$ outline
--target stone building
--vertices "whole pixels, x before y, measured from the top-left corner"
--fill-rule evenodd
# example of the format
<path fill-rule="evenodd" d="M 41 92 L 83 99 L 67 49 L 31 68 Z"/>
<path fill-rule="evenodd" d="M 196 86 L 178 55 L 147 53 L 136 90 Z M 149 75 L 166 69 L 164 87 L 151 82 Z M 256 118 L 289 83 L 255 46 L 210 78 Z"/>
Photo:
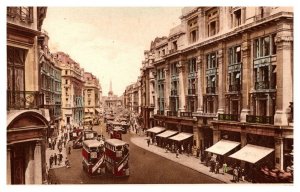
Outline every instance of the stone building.
<path fill-rule="evenodd" d="M 47 180 L 46 173 L 45 146 L 47 130 L 49 126 L 49 114 L 48 110 L 44 108 L 44 98 L 40 83 L 41 81 L 38 48 L 38 39 L 43 21 L 46 16 L 47 7 L 7 7 L 7 150 L 6 154 L 7 164 L 7 184 L 41 184 Z"/>
<path fill-rule="evenodd" d="M 115 96 L 112 90 L 112 83 L 110 80 L 110 88 L 108 94 L 108 96 L 103 96 L 102 98 L 104 105 L 104 110 L 106 110 L 110 111 L 122 106 L 122 100 L 123 100 L 122 98 L 117 96 L 116 94 Z"/>
<path fill-rule="evenodd" d="M 56 132 L 61 125 L 61 119 L 62 121 L 61 114 L 61 69 L 58 62 L 56 57 L 50 51 L 48 45 L 49 37 L 46 31 L 42 31 L 44 32 L 38 37 L 39 45 L 39 64 L 41 68 L 41 77 L 40 82 L 41 90 L 44 96 L 44 107 L 49 110 L 50 122 L 50 129 L 48 135 L 49 137 L 54 131 L 55 128 Z"/>
<path fill-rule="evenodd" d="M 62 93 L 61 97 L 62 103 L 61 102 L 62 110 L 62 125 L 70 124 L 75 126 L 79 126 L 79 123 L 82 122 L 84 114 L 84 103 L 83 99 L 84 81 L 84 69 L 68 55 L 62 52 L 56 52 L 55 56 L 61 67 L 61 93 Z"/>
<path fill-rule="evenodd" d="M 90 116 L 94 118 L 95 117 L 99 115 L 100 115 L 101 110 L 100 107 L 101 99 L 100 90 L 102 93 L 101 86 L 98 79 L 91 73 L 87 72 L 85 72 L 84 75 L 85 84 L 84 85 L 84 111 L 85 116 Z"/>
<path fill-rule="evenodd" d="M 141 104 L 140 97 L 140 83 L 138 80 L 137 82 L 130 85 L 126 87 L 125 91 L 123 95 L 123 98 L 124 108 L 128 109 L 128 110 L 139 114 L 140 112 L 141 114 L 140 102 Z"/>
<path fill-rule="evenodd" d="M 284 169 L 293 162 L 289 154 L 293 149 L 293 116 L 291 112 L 293 103 L 293 10 L 289 7 L 190 7 L 182 9 L 181 24 L 171 29 L 168 37 L 157 38 L 151 43 L 150 50 L 145 52 L 145 58 L 141 70 L 141 93 L 142 101 L 141 105 L 145 128 L 156 126 L 162 126 L 168 129 L 192 134 L 191 143 L 195 149 L 199 147 L 202 152 L 225 139 L 237 142 L 240 150 L 231 157 L 241 162 L 242 166 L 248 166 L 247 161 L 242 157 L 242 153 L 252 154 L 256 162 L 267 162 L 279 169 Z"/>

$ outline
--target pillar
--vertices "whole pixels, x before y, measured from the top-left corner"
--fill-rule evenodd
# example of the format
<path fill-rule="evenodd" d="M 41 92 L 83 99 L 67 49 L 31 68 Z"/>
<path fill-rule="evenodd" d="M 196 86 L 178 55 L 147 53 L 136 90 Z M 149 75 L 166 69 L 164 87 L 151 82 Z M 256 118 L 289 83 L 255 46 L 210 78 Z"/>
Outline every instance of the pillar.
<path fill-rule="evenodd" d="M 251 67 L 251 58 L 254 58 L 252 57 L 251 56 L 251 44 L 250 35 L 246 33 L 242 35 L 242 44 L 241 48 L 242 52 L 242 64 L 241 75 L 242 87 L 241 91 L 242 97 L 242 108 L 240 116 L 240 121 L 242 122 L 246 122 L 246 116 L 250 114 L 250 100 L 251 98 L 249 97 L 250 93 L 251 81 L 252 83 L 253 79 L 250 74 L 252 68 Z"/>
<path fill-rule="evenodd" d="M 8 145 L 7 147 L 7 174 L 6 172 L 7 178 L 7 185 L 11 184 L 11 152 L 12 154 L 11 149 Z"/>
<path fill-rule="evenodd" d="M 164 95 L 164 104 L 165 102 L 164 111 L 164 115 L 167 115 L 167 111 L 169 111 L 169 107 L 170 101 L 169 102 L 170 90 L 170 76 L 169 65 L 167 62 L 166 65 L 164 69 L 165 75 L 165 84 L 164 88 L 165 86 Z"/>
<path fill-rule="evenodd" d="M 35 168 L 34 163 L 35 165 L 34 161 L 33 154 L 33 149 L 32 145 L 29 145 L 29 147 L 24 148 L 25 152 L 25 184 L 34 184 L 34 170 Z M 27 164 L 27 168 L 26 166 Z"/>
<path fill-rule="evenodd" d="M 183 75 L 184 71 L 184 61 L 182 60 L 180 60 L 176 67 L 178 68 L 179 72 L 179 112 L 185 112 L 186 104 L 185 94 L 184 77 Z"/>
<path fill-rule="evenodd" d="M 217 81 L 218 90 L 217 95 L 218 93 L 218 108 L 217 113 L 220 114 L 224 114 L 225 108 L 225 96 L 226 76 L 225 74 L 226 70 L 224 64 L 225 66 L 225 60 L 224 56 L 225 52 L 223 49 L 224 46 L 226 46 L 222 43 L 220 48 L 217 54 L 218 62 L 218 82 Z M 216 101 L 214 98 L 214 103 L 216 103 Z"/>
<path fill-rule="evenodd" d="M 213 144 L 217 143 L 221 138 L 221 133 L 219 129 L 217 129 L 219 128 L 214 125 L 213 130 Z"/>
<path fill-rule="evenodd" d="M 203 55 L 202 55 L 198 57 L 196 62 L 197 64 L 197 80 L 198 78 L 197 84 L 198 82 L 197 87 L 197 101 L 198 99 L 197 104 L 198 104 L 197 108 L 197 112 L 199 113 L 203 113 L 203 88 L 204 86 L 203 81 L 203 77 L 204 77 L 202 73 L 203 72 L 202 63 Z"/>
<path fill-rule="evenodd" d="M 290 115 L 289 102 L 293 102 L 293 56 L 292 58 L 293 52 L 293 35 L 291 31 L 292 25 L 284 22 L 278 23 L 278 31 L 280 28 L 280 32 L 277 33 L 275 40 L 277 48 L 277 79 L 276 106 L 276 110 L 274 118 L 274 124 L 276 125 L 283 126 L 288 125 L 288 119 Z"/>
<path fill-rule="evenodd" d="M 283 164 L 283 138 L 275 138 L 275 167 L 278 169 L 282 170 L 284 169 Z"/>
<path fill-rule="evenodd" d="M 41 143 L 38 141 L 35 146 L 34 151 L 34 183 L 37 184 L 42 184 L 42 166 L 41 149 Z"/>

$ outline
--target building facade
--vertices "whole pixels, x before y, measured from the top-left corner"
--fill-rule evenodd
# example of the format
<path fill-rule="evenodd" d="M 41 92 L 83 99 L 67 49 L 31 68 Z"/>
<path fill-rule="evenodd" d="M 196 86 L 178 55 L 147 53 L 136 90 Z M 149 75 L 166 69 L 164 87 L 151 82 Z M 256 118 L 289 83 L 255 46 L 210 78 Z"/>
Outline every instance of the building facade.
<path fill-rule="evenodd" d="M 41 68 L 41 77 L 40 82 L 41 90 L 44 96 L 44 107 L 49 110 L 50 121 L 50 125 L 49 136 L 53 133 L 54 129 L 58 129 L 61 125 L 61 69 L 56 57 L 50 51 L 48 47 L 49 36 L 46 31 L 42 31 L 44 32 L 38 37 L 39 45 L 39 64 Z"/>
<path fill-rule="evenodd" d="M 115 96 L 112 90 L 112 83 L 110 80 L 110 88 L 108 94 L 108 96 L 103 96 L 102 98 L 104 105 L 104 110 L 110 111 L 113 110 L 113 111 L 118 108 L 122 106 L 122 101 L 123 101 L 122 97 L 118 97 L 116 94 Z"/>
<path fill-rule="evenodd" d="M 157 38 L 151 43 L 150 50 L 145 52 L 145 57 L 141 70 L 141 106 L 145 129 L 155 126 L 163 126 L 169 129 L 193 134 L 193 149 L 200 148 L 201 153 L 222 139 L 226 139 L 239 142 L 241 149 L 248 144 L 269 148 L 273 151 L 268 159 L 273 166 L 279 169 L 284 169 L 292 163 L 289 154 L 293 149 L 293 117 L 292 113 L 293 97 L 293 9 L 288 7 L 191 7 L 182 9 L 181 24 L 171 29 L 168 37 Z"/>
<path fill-rule="evenodd" d="M 75 126 L 79 126 L 83 119 L 84 115 L 84 103 L 83 99 L 84 81 L 84 69 L 79 67 L 81 66 L 76 62 L 68 55 L 62 52 L 56 52 L 55 56 L 61 67 L 61 86 L 62 84 L 61 91 L 61 96 L 62 104 L 61 102 L 62 110 L 62 125 L 70 124 Z"/>
<path fill-rule="evenodd" d="M 44 108 L 44 98 L 40 83 L 40 70 L 38 50 L 38 39 L 43 21 L 46 16 L 47 7 L 7 7 L 7 154 L 7 184 L 41 184 L 47 181 L 45 153 L 46 147 L 46 140 L 47 130 L 49 126 L 49 114 L 48 110 Z"/>
<path fill-rule="evenodd" d="M 126 87 L 125 91 L 123 95 L 123 100 L 124 108 L 125 108 L 132 112 L 139 114 L 141 113 L 140 102 L 140 83 L 139 81 L 137 82 L 132 84 Z"/>
<path fill-rule="evenodd" d="M 84 75 L 85 84 L 84 85 L 84 111 L 85 116 L 89 116 L 94 117 L 99 116 L 101 111 L 100 107 L 101 99 L 102 99 L 100 94 L 101 90 L 101 86 L 98 79 L 91 73 L 87 72 L 85 72 Z"/>

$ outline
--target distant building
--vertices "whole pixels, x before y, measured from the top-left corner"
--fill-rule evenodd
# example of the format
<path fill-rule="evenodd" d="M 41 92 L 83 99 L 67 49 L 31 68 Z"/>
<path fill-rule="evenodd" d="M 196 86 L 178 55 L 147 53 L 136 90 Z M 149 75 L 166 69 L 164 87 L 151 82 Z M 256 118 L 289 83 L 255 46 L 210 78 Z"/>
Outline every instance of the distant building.
<path fill-rule="evenodd" d="M 85 116 L 89 116 L 94 117 L 99 116 L 101 109 L 102 95 L 102 94 L 99 93 L 102 92 L 101 86 L 98 79 L 91 73 L 87 72 L 85 72 L 84 75 L 85 82 L 84 87 L 84 108 Z"/>
<path fill-rule="evenodd" d="M 40 32 L 43 21 L 46 16 L 47 7 L 7 7 L 7 147 L 6 152 L 7 180 L 7 184 L 41 184 L 47 182 L 46 167 L 46 154 L 45 156 L 46 147 L 47 131 L 49 127 L 50 118 L 48 109 L 44 109 L 44 96 L 41 85 L 41 69 L 39 63 L 38 36 Z"/>
<path fill-rule="evenodd" d="M 60 65 L 62 70 L 61 76 L 62 78 L 62 89 L 61 87 L 62 93 L 62 124 L 65 125 L 69 124 L 77 126 L 82 122 L 84 114 L 84 103 L 83 98 L 84 82 L 85 84 L 84 77 L 84 69 L 68 55 L 62 52 L 58 52 L 55 54 Z"/>
<path fill-rule="evenodd" d="M 125 91 L 123 95 L 123 102 L 124 108 L 128 109 L 128 110 L 136 113 L 140 113 L 141 111 L 140 103 L 141 105 L 140 97 L 141 99 L 140 92 L 140 82 L 136 82 L 126 87 Z"/>
<path fill-rule="evenodd" d="M 118 97 L 118 96 L 113 94 L 112 87 L 112 83 L 110 80 L 110 88 L 108 94 L 108 96 L 103 96 L 104 108 L 106 110 L 113 110 L 118 107 L 121 107 L 122 105 L 122 98 Z"/>

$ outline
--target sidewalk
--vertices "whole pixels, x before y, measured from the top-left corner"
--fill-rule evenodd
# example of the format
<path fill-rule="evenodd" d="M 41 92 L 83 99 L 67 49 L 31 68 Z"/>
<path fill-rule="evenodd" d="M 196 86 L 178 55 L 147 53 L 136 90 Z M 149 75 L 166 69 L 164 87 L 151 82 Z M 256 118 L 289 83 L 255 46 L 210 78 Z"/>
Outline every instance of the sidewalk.
<path fill-rule="evenodd" d="M 166 152 L 165 149 L 162 148 L 152 144 L 148 147 L 147 140 L 147 138 L 144 133 L 140 133 L 140 136 L 136 135 L 136 133 L 131 130 L 130 129 L 130 133 L 135 136 L 131 138 L 131 142 L 138 146 L 151 152 L 161 156 L 170 160 L 178 163 L 197 171 L 219 180 L 225 183 L 236 184 L 243 184 L 250 183 L 247 181 L 241 181 L 237 183 L 232 182 L 233 176 L 229 174 L 225 173 L 223 176 L 222 171 L 222 169 L 220 169 L 220 174 L 216 174 L 208 171 L 210 168 L 201 163 L 199 159 L 194 156 L 188 156 L 185 154 L 179 154 L 179 156 L 177 159 L 175 153 L 171 153 L 170 151 Z"/>
<path fill-rule="evenodd" d="M 47 167 L 47 171 L 48 173 L 49 169 L 61 168 L 61 167 L 65 167 L 65 162 L 67 155 L 67 149 L 69 145 L 71 145 L 70 141 L 68 139 L 65 146 L 66 147 L 62 147 L 62 152 L 61 152 L 63 156 L 62 161 L 60 165 L 58 165 L 58 159 L 57 161 L 57 165 L 55 165 L 54 161 L 52 167 L 53 168 L 50 168 L 50 165 L 49 160 L 50 156 L 55 154 L 55 152 L 57 156 L 59 153 L 59 151 L 57 147 L 58 146 L 58 142 L 56 142 L 56 144 L 54 148 L 54 150 L 50 149 L 47 144 L 46 153 L 46 159 Z M 58 134 L 57 138 L 60 138 L 62 134 L 60 132 L 59 135 Z"/>

